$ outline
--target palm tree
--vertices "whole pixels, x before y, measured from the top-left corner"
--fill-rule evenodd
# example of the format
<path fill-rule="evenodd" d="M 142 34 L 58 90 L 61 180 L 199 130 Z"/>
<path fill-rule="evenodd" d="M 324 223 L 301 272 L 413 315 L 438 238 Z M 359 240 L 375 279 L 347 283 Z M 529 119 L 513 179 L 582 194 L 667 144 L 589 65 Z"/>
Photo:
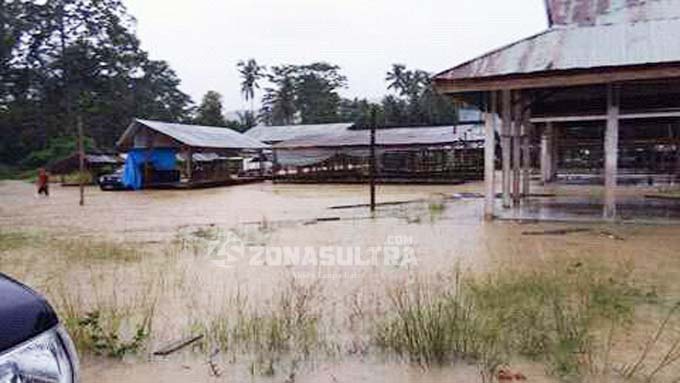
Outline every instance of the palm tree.
<path fill-rule="evenodd" d="M 255 59 L 250 58 L 247 62 L 242 60 L 238 62 L 237 67 L 242 78 L 241 87 L 241 92 L 245 100 L 251 102 L 251 113 L 254 113 L 254 106 L 255 90 L 260 88 L 258 82 L 264 75 L 265 67 L 258 65 Z"/>
<path fill-rule="evenodd" d="M 386 79 L 389 83 L 388 90 L 393 90 L 397 92 L 402 95 L 405 93 L 409 75 L 409 71 L 406 70 L 406 66 L 402 64 L 393 64 L 391 71 L 387 71 Z"/>

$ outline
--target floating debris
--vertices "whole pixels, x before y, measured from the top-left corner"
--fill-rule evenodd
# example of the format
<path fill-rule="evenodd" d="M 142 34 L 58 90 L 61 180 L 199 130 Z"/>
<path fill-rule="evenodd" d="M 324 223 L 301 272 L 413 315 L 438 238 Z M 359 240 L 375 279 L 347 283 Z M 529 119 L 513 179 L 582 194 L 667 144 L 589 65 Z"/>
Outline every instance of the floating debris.
<path fill-rule="evenodd" d="M 571 228 L 569 229 L 557 229 L 553 230 L 533 231 L 526 231 L 522 232 L 522 235 L 534 236 L 543 235 L 564 235 L 576 233 L 589 232 L 593 230 L 586 228 Z"/>

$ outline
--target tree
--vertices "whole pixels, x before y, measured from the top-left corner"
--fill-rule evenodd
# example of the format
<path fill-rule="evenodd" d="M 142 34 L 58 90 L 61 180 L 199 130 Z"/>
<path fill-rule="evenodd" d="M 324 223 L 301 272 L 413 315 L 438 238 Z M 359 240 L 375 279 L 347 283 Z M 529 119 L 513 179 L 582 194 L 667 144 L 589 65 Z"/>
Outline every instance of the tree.
<path fill-rule="evenodd" d="M 301 122 L 304 124 L 327 123 L 338 122 L 338 111 L 341 99 L 337 91 L 346 86 L 347 80 L 345 76 L 340 74 L 338 66 L 321 62 L 303 66 L 295 67 L 295 78 L 296 107 L 300 113 Z"/>
<path fill-rule="evenodd" d="M 247 62 L 243 61 L 238 62 L 237 67 L 242 78 L 241 87 L 241 92 L 245 100 L 251 102 L 251 111 L 254 115 L 254 106 L 255 90 L 260 88 L 258 81 L 265 76 L 264 72 L 266 67 L 258 65 L 255 59 L 250 58 Z"/>
<path fill-rule="evenodd" d="M 259 117 L 262 122 L 269 125 L 291 124 L 297 122 L 306 124 L 339 122 L 340 118 L 339 111 L 341 104 L 341 98 L 338 93 L 339 89 L 346 86 L 347 79 L 344 75 L 340 74 L 339 67 L 328 63 L 319 62 L 306 65 L 284 65 L 271 67 L 267 77 L 272 86 L 265 89 L 265 93 L 262 99 L 262 106 Z"/>
<path fill-rule="evenodd" d="M 208 91 L 203 97 L 202 101 L 198 108 L 194 123 L 206 126 L 226 126 L 227 124 L 223 115 L 222 108 L 222 97 L 217 91 Z"/>
<path fill-rule="evenodd" d="M 294 123 L 297 111 L 296 102 L 296 87 L 294 75 L 296 70 L 295 66 L 285 65 L 281 66 L 275 66 L 271 68 L 271 72 L 267 74 L 268 79 L 274 86 L 266 88 L 262 101 L 262 107 L 259 117 L 266 125 L 289 125 Z"/>
<path fill-rule="evenodd" d="M 246 111 L 242 112 L 238 112 L 239 124 L 243 126 L 243 131 L 247 130 L 257 125 L 257 118 L 253 112 L 249 111 Z"/>
<path fill-rule="evenodd" d="M 18 163 L 32 152 L 38 153 L 49 146 L 50 141 L 60 137 L 74 136 L 75 130 L 75 114 L 82 116 L 88 136 L 95 138 L 98 147 L 111 148 L 133 117 L 174 121 L 186 121 L 191 105 L 191 99 L 179 89 L 179 79 L 166 62 L 150 60 L 132 31 L 133 20 L 119 0 L 48 0 L 44 1 L 4 1 L 0 22 L 0 146 L 0 162 Z"/>
<path fill-rule="evenodd" d="M 386 76 L 386 80 L 388 84 L 387 90 L 392 90 L 402 95 L 405 88 L 406 78 L 405 71 L 406 73 L 406 66 L 402 64 L 393 64 L 390 72 L 389 69 Z"/>
<path fill-rule="evenodd" d="M 429 73 L 421 70 L 410 70 L 401 64 L 393 64 L 392 68 L 386 73 L 386 80 L 388 84 L 388 89 L 396 92 L 397 96 L 389 95 L 384 98 L 382 104 L 387 126 L 412 126 L 435 125 L 454 124 L 457 120 L 456 108 L 451 101 L 444 96 L 437 94 L 433 87 Z"/>

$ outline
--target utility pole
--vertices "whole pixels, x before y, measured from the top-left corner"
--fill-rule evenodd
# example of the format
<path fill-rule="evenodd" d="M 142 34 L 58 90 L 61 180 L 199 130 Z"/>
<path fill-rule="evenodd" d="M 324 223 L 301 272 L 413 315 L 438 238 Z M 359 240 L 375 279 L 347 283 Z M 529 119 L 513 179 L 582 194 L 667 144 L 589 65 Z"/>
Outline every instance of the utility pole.
<path fill-rule="evenodd" d="M 375 106 L 371 108 L 370 129 L 370 208 L 371 212 L 375 212 L 376 202 L 375 188 L 376 184 L 376 154 L 375 150 L 376 140 L 377 111 Z"/>
<path fill-rule="evenodd" d="M 85 155 L 84 147 L 83 128 L 82 116 L 79 114 L 77 118 L 78 142 L 79 164 L 79 184 L 80 196 L 79 205 L 84 207 L 84 179 L 85 173 L 84 169 Z"/>

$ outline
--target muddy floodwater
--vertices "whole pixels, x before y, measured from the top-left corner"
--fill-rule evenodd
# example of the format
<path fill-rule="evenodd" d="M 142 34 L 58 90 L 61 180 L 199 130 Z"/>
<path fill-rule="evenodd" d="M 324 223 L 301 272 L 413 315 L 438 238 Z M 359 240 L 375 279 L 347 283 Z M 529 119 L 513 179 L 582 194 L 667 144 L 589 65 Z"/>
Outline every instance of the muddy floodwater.
<path fill-rule="evenodd" d="M 680 296 L 680 226 L 589 223 L 523 223 L 512 221 L 482 222 L 481 182 L 455 186 L 379 186 L 377 212 L 368 211 L 368 187 L 357 185 L 275 185 L 268 183 L 188 191 L 103 192 L 87 187 L 85 207 L 78 207 L 78 188 L 53 186 L 49 198 L 36 198 L 33 184 L 16 181 L 0 181 L 0 232 L 21 234 L 21 239 L 0 247 L 0 271 L 24 281 L 47 295 L 58 308 L 96 309 L 109 304 L 129 311 L 153 302 L 152 331 L 147 349 L 136 357 L 110 358 L 85 355 L 82 361 L 83 382 L 219 382 L 242 381 L 287 382 L 481 382 L 478 370 L 464 363 L 425 368 L 393 355 L 363 352 L 369 342 L 362 331 L 387 310 L 386 290 L 419 281 L 435 287 L 448 284 L 455 273 L 508 273 L 536 268 L 555 259 L 593 259 L 608 265 L 626 265 L 639 285 L 669 299 Z M 312 310 L 327 319 L 322 325 L 334 352 L 315 352 L 299 363 L 277 360 L 276 369 L 264 374 L 253 373 L 253 360 L 227 352 L 215 353 L 190 347 L 167 356 L 153 356 L 151 352 L 208 325 L 208 318 L 219 317 L 245 301 L 254 308 L 270 305 L 290 285 L 308 287 Z M 612 353 L 612 359 L 623 364 L 642 350 L 647 332 L 640 331 Z M 530 381 L 554 381 L 540 365 L 518 360 L 512 367 L 521 369 Z M 635 319 L 652 327 L 662 314 L 655 313 Z M 98 251 L 111 255 L 106 258 L 98 257 Z M 114 251 L 107 243 L 124 248 Z M 555 235 L 530 235 L 549 231 Z M 88 242 L 86 251 L 77 246 Z"/>

